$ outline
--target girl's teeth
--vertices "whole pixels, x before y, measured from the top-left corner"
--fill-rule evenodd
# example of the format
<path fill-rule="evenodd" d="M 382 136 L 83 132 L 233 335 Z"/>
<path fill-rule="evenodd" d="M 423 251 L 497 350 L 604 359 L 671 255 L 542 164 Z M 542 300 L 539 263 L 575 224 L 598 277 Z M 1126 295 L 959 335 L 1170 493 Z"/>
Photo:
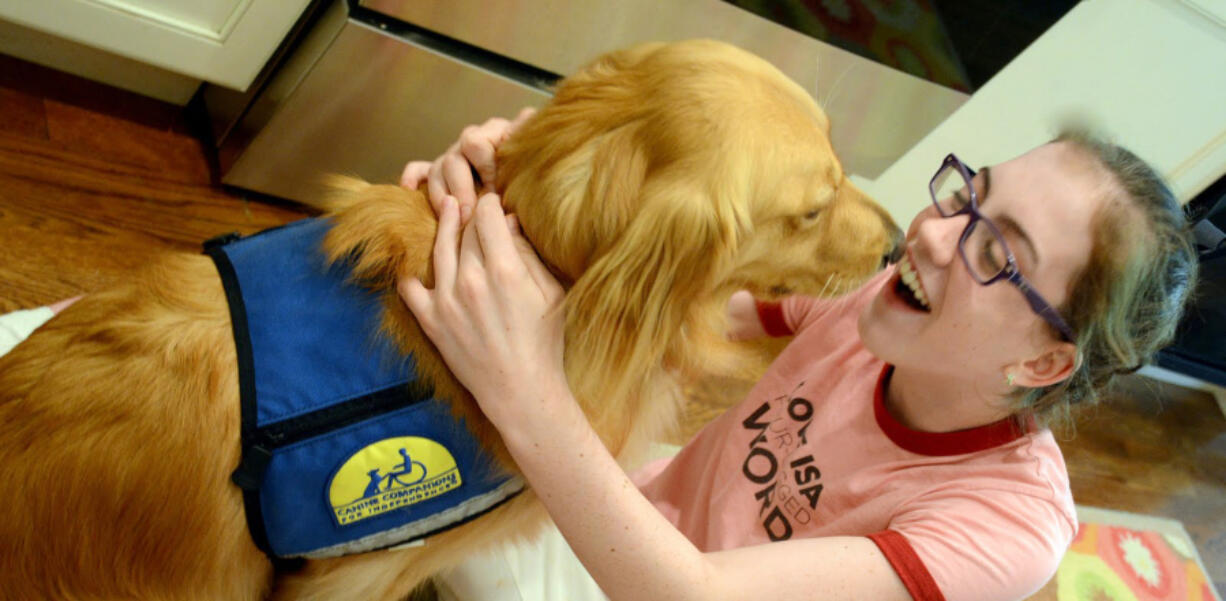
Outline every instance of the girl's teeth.
<path fill-rule="evenodd" d="M 928 306 L 928 301 L 922 288 L 919 284 L 918 278 L 910 262 L 908 257 L 904 256 L 899 263 L 899 270 L 902 280 L 913 293 L 916 298 L 926 307 Z"/>

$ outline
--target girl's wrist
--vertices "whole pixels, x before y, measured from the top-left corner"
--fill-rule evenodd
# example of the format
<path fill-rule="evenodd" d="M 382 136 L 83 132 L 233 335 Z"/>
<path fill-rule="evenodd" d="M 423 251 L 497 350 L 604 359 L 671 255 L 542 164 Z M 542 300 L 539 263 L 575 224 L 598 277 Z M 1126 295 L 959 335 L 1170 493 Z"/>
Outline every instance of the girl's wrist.
<path fill-rule="evenodd" d="M 578 428 L 587 426 L 586 416 L 581 411 L 567 383 L 563 379 L 561 382 L 543 381 L 520 387 L 512 387 L 499 394 L 491 393 L 491 402 L 480 403 L 484 412 L 499 431 L 509 448 L 527 448 L 541 439 L 557 435 L 559 431 L 573 431 Z"/>

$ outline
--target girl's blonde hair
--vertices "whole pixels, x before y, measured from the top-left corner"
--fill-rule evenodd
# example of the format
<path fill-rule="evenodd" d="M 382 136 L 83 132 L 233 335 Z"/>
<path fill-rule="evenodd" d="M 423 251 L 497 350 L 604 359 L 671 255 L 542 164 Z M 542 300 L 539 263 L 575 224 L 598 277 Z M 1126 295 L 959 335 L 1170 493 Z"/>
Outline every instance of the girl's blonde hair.
<path fill-rule="evenodd" d="M 1196 283 L 1198 262 L 1185 212 L 1164 182 L 1152 168 L 1128 150 L 1105 141 L 1084 129 L 1065 129 L 1052 142 L 1068 144 L 1088 158 L 1088 163 L 1106 179 L 1101 189 L 1105 196 L 1092 224 L 1093 244 L 1089 262 L 1075 278 L 1068 300 L 1060 310 L 1074 332 L 1079 362 L 1070 378 L 1048 387 L 1020 390 L 1015 399 L 1020 409 L 1049 421 L 1068 422 L 1072 406 L 1095 404 L 1116 375 L 1136 372 L 1173 338 L 1185 305 Z"/>

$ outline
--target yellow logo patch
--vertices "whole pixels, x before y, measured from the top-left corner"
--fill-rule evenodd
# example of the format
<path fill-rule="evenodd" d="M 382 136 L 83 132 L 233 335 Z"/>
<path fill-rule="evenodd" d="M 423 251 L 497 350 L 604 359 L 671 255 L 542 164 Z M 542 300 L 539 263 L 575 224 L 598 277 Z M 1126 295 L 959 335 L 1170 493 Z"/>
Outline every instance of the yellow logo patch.
<path fill-rule="evenodd" d="M 348 458 L 333 476 L 329 493 L 330 501 L 337 523 L 344 525 L 399 509 L 437 496 L 460 486 L 462 479 L 453 456 L 444 446 L 435 441 L 421 437 L 395 437 L 381 440 L 363 448 Z"/>

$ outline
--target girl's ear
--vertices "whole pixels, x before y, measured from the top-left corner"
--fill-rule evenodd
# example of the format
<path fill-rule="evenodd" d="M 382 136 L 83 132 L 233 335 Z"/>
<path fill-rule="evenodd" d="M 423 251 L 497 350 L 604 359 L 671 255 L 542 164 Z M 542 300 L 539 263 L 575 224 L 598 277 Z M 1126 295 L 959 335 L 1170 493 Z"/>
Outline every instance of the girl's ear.
<path fill-rule="evenodd" d="M 1036 388 L 1046 387 L 1060 382 L 1070 377 L 1078 366 L 1078 355 L 1076 346 L 1068 342 L 1057 342 L 1050 346 L 1037 356 L 1023 361 L 1010 369 L 1010 373 L 1014 374 L 1014 385 Z"/>

